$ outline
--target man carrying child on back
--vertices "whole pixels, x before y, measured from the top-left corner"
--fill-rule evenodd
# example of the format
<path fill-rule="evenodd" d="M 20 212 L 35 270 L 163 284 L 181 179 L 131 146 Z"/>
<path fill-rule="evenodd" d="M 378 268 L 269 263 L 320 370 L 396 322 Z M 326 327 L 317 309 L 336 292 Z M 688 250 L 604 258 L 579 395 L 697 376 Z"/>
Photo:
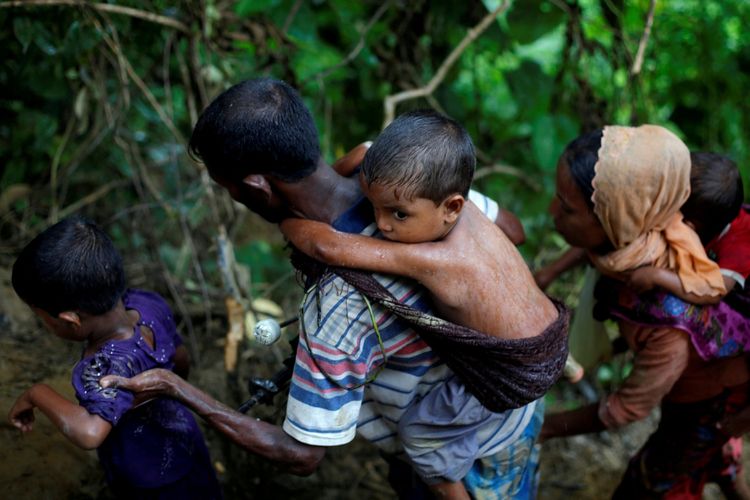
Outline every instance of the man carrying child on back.
<path fill-rule="evenodd" d="M 239 414 L 185 382 L 162 371 L 153 371 L 131 379 L 107 378 L 104 385 L 115 384 L 132 390 L 165 393 L 183 402 L 241 446 L 299 474 L 311 474 L 325 454 L 325 447 L 349 443 L 358 432 L 390 457 L 392 482 L 401 496 L 414 498 L 410 480 L 395 477 L 403 450 L 397 424 L 408 408 L 453 376 L 451 372 L 414 330 L 376 303 L 371 303 L 336 275 L 328 275 L 307 293 L 303 304 L 300 340 L 289 396 L 286 419 L 282 428 Z M 330 223 L 340 231 L 372 235 L 375 228 L 371 206 L 363 198 L 358 179 L 341 177 L 321 160 L 314 121 L 296 91 L 283 82 L 270 79 L 246 81 L 224 92 L 204 111 L 193 132 L 190 149 L 204 161 L 212 178 L 229 191 L 231 196 L 272 223 L 293 216 Z M 525 498 L 534 496 L 534 443 L 542 419 L 542 406 L 535 401 L 519 408 L 500 413 L 484 412 L 473 426 L 480 443 L 477 459 L 464 481 L 469 493 L 478 498 Z M 377 281 L 402 303 L 425 312 L 429 307 L 421 289 L 411 280 L 377 274 Z"/>

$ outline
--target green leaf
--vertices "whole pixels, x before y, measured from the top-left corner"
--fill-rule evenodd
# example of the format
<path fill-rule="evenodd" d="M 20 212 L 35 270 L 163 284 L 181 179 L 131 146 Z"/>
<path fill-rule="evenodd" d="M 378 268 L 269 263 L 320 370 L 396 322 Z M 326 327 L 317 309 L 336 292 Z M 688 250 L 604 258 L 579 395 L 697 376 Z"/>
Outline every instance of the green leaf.
<path fill-rule="evenodd" d="M 32 22 L 28 18 L 22 17 L 16 17 L 13 22 L 13 29 L 16 37 L 22 45 L 24 54 L 26 52 L 34 36 Z"/>
<path fill-rule="evenodd" d="M 535 160 L 542 170 L 550 173 L 554 171 L 559 157 L 568 143 L 576 137 L 579 129 L 578 124 L 566 115 L 557 115 L 545 115 L 536 120 L 533 124 L 533 129 L 531 141 Z"/>
<path fill-rule="evenodd" d="M 280 0 L 243 0 L 236 4 L 235 11 L 239 17 L 247 17 L 251 15 L 266 11 L 278 6 L 280 4 Z"/>
<path fill-rule="evenodd" d="M 522 2 L 515 2 L 513 6 L 507 15 L 508 33 L 511 38 L 520 44 L 528 44 L 548 33 L 554 30 L 565 21 L 565 14 L 562 9 L 555 6 L 550 2 L 545 0 L 525 0 Z"/>
<path fill-rule="evenodd" d="M 527 59 L 522 61 L 519 67 L 513 71 L 506 73 L 505 77 L 508 83 L 523 118 L 532 121 L 541 115 L 547 113 L 553 89 L 553 79 L 544 73 L 538 63 Z"/>

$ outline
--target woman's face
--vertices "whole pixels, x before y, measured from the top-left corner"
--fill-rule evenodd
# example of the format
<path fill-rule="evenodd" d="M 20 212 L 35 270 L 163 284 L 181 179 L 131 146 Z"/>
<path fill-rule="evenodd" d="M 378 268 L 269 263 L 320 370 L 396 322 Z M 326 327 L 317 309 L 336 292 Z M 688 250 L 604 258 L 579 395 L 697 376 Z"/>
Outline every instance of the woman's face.
<path fill-rule="evenodd" d="M 594 251 L 608 245 L 609 240 L 597 217 L 587 203 L 583 194 L 573 178 L 566 160 L 562 156 L 557 164 L 556 185 L 556 195 L 550 204 L 549 210 L 554 220 L 555 228 L 570 245 Z"/>

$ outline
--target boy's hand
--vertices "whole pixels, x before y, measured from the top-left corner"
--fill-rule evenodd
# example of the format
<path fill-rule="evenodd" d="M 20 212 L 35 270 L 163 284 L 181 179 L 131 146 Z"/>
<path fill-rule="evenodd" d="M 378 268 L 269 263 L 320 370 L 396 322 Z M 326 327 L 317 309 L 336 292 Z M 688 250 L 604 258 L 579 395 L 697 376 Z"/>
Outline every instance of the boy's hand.
<path fill-rule="evenodd" d="M 656 268 L 649 266 L 645 266 L 632 271 L 632 272 L 627 280 L 627 286 L 639 294 L 653 289 L 656 285 L 655 281 L 658 271 Z"/>
<path fill-rule="evenodd" d="M 9 413 L 9 419 L 13 426 L 25 433 L 30 432 L 33 428 L 33 424 L 35 419 L 34 412 L 35 405 L 32 402 L 29 395 L 30 390 L 26 390 L 15 402 Z"/>

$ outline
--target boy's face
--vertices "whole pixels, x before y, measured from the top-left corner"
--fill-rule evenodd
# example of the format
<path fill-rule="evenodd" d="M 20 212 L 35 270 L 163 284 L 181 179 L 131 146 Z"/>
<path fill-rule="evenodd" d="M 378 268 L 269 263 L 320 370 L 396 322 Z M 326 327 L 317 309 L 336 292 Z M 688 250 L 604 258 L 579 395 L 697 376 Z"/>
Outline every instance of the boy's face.
<path fill-rule="evenodd" d="M 65 314 L 58 315 L 56 317 L 37 307 L 31 306 L 31 308 L 35 315 L 41 319 L 45 327 L 48 331 L 56 336 L 65 340 L 78 341 L 82 341 L 86 339 L 84 335 L 81 334 L 80 328 L 76 328 L 75 324 L 65 318 Z"/>
<path fill-rule="evenodd" d="M 377 225 L 385 238 L 389 240 L 406 243 L 416 243 L 440 240 L 450 231 L 457 218 L 457 213 L 453 214 L 444 204 L 438 206 L 431 200 L 423 198 L 407 199 L 399 195 L 398 189 L 392 186 L 385 186 L 375 183 L 368 185 L 360 176 L 360 181 L 363 193 L 369 199 L 373 206 Z"/>

